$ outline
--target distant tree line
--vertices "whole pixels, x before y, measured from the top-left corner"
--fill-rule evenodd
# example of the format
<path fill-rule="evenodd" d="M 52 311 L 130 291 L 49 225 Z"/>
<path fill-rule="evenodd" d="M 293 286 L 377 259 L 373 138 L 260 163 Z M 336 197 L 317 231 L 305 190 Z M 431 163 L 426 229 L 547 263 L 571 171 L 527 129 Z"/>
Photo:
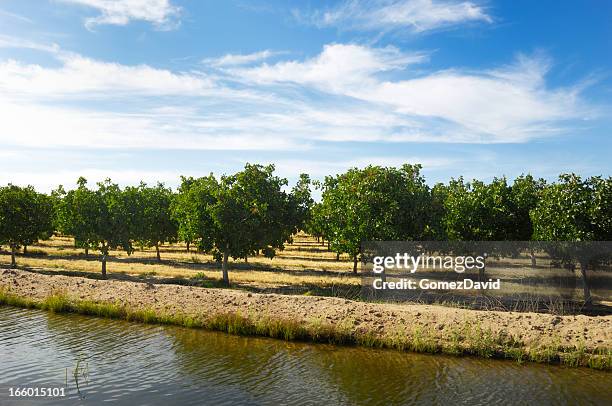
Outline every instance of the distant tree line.
<path fill-rule="evenodd" d="M 593 177 L 585 179 L 573 174 L 563 174 L 552 184 L 525 174 L 510 183 L 504 176 L 487 183 L 477 180 L 466 182 L 462 177 L 430 187 L 421 173 L 421 165 L 405 165 L 400 168 L 373 166 L 352 170 L 314 182 L 305 173 L 291 190 L 287 189 L 287 180 L 274 175 L 274 166 L 247 165 L 242 171 L 217 178 L 212 175 L 200 178 L 184 177 L 176 193 L 162 184 L 121 188 L 107 179 L 90 189 L 84 177 L 78 180 L 76 189 L 67 192 L 60 186 L 49 195 L 38 193 L 31 187 L 8 186 L 0 188 L 0 243 L 10 247 L 14 267 L 16 251 L 56 232 L 73 236 L 77 247 L 101 252 L 102 275 L 106 276 L 106 260 L 111 249 L 123 249 L 130 255 L 136 246 L 156 247 L 157 259 L 161 260 L 159 249 L 161 244 L 182 241 L 188 248 L 210 253 L 222 263 L 223 279 L 229 285 L 228 258 L 246 258 L 261 253 L 271 259 L 300 229 L 315 236 L 333 252 L 350 255 L 356 273 L 362 240 L 393 240 L 524 241 L 528 240 L 561 241 L 612 240 L 612 178 Z M 313 187 L 321 191 L 321 201 L 315 202 L 311 194 Z"/>

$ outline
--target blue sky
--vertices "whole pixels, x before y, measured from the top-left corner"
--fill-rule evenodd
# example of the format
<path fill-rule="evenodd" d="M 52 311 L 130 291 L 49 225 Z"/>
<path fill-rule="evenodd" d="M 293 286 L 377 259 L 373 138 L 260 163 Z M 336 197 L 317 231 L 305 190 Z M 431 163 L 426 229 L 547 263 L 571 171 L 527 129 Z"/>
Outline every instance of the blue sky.
<path fill-rule="evenodd" d="M 367 164 L 394 166 L 420 162 L 430 183 L 461 176 L 489 180 L 494 176 L 514 177 L 527 172 L 552 180 L 558 173 L 571 171 L 584 175 L 611 175 L 612 2 L 409 0 L 275 1 L 100 0 L 0 1 L 0 183 L 32 184 L 46 192 L 61 183 L 71 188 L 81 174 L 94 182 L 109 177 L 122 184 L 161 181 L 176 187 L 180 175 L 199 176 L 237 171 L 246 163 L 276 163 L 278 173 L 292 181 L 303 171 L 317 178 Z"/>

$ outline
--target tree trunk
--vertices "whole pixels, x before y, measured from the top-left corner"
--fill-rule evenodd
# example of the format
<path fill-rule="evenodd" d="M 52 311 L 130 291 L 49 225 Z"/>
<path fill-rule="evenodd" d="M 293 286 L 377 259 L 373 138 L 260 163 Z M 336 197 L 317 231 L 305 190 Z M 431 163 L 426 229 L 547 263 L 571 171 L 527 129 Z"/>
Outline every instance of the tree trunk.
<path fill-rule="evenodd" d="M 229 286 L 228 264 L 229 250 L 229 244 L 227 244 L 225 249 L 223 253 L 222 271 L 223 281 L 224 285 Z"/>
<path fill-rule="evenodd" d="M 89 248 L 87 247 L 85 247 L 85 253 L 86 259 L 89 255 Z"/>
<path fill-rule="evenodd" d="M 330 249 L 330 243 L 331 242 L 327 241 L 327 246 L 328 252 Z"/>
<path fill-rule="evenodd" d="M 357 259 L 357 255 L 354 255 L 353 260 L 353 273 L 357 274 L 357 266 L 358 262 Z"/>
<path fill-rule="evenodd" d="M 107 247 L 103 245 L 102 250 L 101 263 L 102 261 L 102 279 L 106 279 L 107 277 L 107 271 L 106 266 L 107 260 L 108 248 Z"/>
<path fill-rule="evenodd" d="M 318 236 L 316 238 L 318 244 L 320 241 L 320 237 Z"/>
<path fill-rule="evenodd" d="M 248 263 L 248 256 L 245 256 L 244 260 L 245 258 L 245 263 Z"/>
<path fill-rule="evenodd" d="M 486 277 L 486 261 L 485 264 L 482 268 L 479 268 L 479 272 L 478 281 L 480 282 L 484 282 Z"/>
<path fill-rule="evenodd" d="M 530 253 L 531 263 L 531 267 L 534 268 L 536 267 L 536 258 L 535 253 L 532 249 Z"/>
<path fill-rule="evenodd" d="M 156 250 L 157 261 L 160 262 L 161 262 L 160 251 L 159 244 L 156 242 L 155 246 Z"/>
<path fill-rule="evenodd" d="M 107 260 L 106 254 L 102 254 L 102 269 L 101 267 L 102 275 L 102 279 L 106 279 L 107 277 L 107 272 L 106 268 Z"/>
<path fill-rule="evenodd" d="M 23 249 L 23 253 L 25 257 L 27 254 L 27 245 L 24 245 Z"/>
<path fill-rule="evenodd" d="M 589 282 L 587 277 L 588 265 L 587 263 L 581 263 L 581 269 L 580 267 L 582 281 L 583 283 L 583 287 L 584 301 L 585 305 L 589 305 L 592 304 L 592 299 L 590 289 Z"/>
<path fill-rule="evenodd" d="M 340 257 L 340 253 L 338 251 L 336 254 L 336 261 L 339 261 Z"/>
<path fill-rule="evenodd" d="M 16 247 L 13 245 L 11 245 L 11 268 L 16 268 L 16 257 L 15 259 L 16 251 Z"/>
<path fill-rule="evenodd" d="M 190 251 L 190 243 L 188 240 L 186 243 L 187 249 L 188 254 Z"/>

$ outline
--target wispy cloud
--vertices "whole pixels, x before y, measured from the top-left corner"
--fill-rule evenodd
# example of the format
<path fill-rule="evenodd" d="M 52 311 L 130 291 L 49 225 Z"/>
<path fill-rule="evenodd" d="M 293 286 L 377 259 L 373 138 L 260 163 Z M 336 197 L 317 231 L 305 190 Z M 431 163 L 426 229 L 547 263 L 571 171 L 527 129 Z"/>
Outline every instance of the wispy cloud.
<path fill-rule="evenodd" d="M 308 22 L 320 27 L 335 26 L 343 29 L 385 32 L 395 30 L 401 30 L 418 33 L 476 21 L 491 22 L 491 18 L 483 7 L 469 1 L 445 0 L 346 0 L 339 5 L 333 8 L 306 13 L 294 9 L 294 16 L 300 20 Z"/>
<path fill-rule="evenodd" d="M 421 63 L 427 60 L 428 56 L 423 53 L 407 53 L 391 46 L 383 48 L 374 48 L 351 44 L 332 44 L 325 46 L 323 50 L 318 56 L 302 61 L 283 61 L 272 65 L 264 64 L 253 68 L 239 69 L 233 71 L 237 76 L 246 75 L 245 78 L 258 83 L 289 82 L 312 85 L 323 90 L 339 90 L 354 86 L 361 86 L 373 80 L 373 74 L 407 68 L 408 65 Z"/>
<path fill-rule="evenodd" d="M 203 75 L 184 73 L 176 73 L 163 69 L 158 69 L 145 65 L 130 66 L 91 59 L 79 55 L 62 53 L 57 57 L 63 64 L 57 68 L 46 68 L 36 64 L 25 64 L 14 60 L 10 60 L 0 63 L 0 86 L 7 93 L 55 98 L 59 98 L 73 94 L 82 97 L 94 98 L 106 93 L 146 94 L 155 95 L 179 94 L 186 95 L 203 94 L 215 87 L 211 79 Z"/>
<path fill-rule="evenodd" d="M 546 77 L 551 62 L 540 56 L 521 56 L 514 63 L 491 70 L 472 71 L 454 70 L 423 72 L 429 55 L 401 51 L 393 47 L 370 47 L 353 44 L 330 44 L 314 57 L 243 66 L 232 64 L 202 71 L 178 72 L 146 65 L 129 65 L 102 61 L 27 41 L 0 37 L 0 46 L 19 46 L 52 52 L 57 64 L 46 66 L 12 60 L 0 62 L 0 144 L 8 146 L 43 148 L 251 150 L 292 150 L 312 148 L 315 142 L 448 142 L 481 143 L 522 142 L 568 129 L 568 121 L 589 118 L 594 109 L 581 100 L 580 87 L 549 88 Z M 418 72 L 411 68 L 420 63 Z"/>
<path fill-rule="evenodd" d="M 285 52 L 279 51 L 265 50 L 248 54 L 227 54 L 217 58 L 207 58 L 202 61 L 203 64 L 218 67 L 225 67 L 246 65 L 262 61 L 284 53 Z"/>
<path fill-rule="evenodd" d="M 153 23 L 159 30 L 168 30 L 176 28 L 180 23 L 181 8 L 172 4 L 169 0 L 58 0 L 62 2 L 74 4 L 90 7 L 98 10 L 100 14 L 94 17 L 90 17 L 85 20 L 85 25 L 90 29 L 98 25 L 126 25 L 133 20 L 139 20 Z"/>
<path fill-rule="evenodd" d="M 10 12 L 0 9 L 0 16 L 5 16 L 14 19 L 31 24 L 34 23 L 33 20 L 22 15 Z"/>
<path fill-rule="evenodd" d="M 545 82 L 551 61 L 540 56 L 519 56 L 516 62 L 496 70 L 464 71 L 458 69 L 419 74 L 405 72 L 406 79 L 381 78 L 380 74 L 390 70 L 399 70 L 414 60 L 398 51 L 354 45 L 334 45 L 326 47 L 319 56 L 301 61 L 282 62 L 234 71 L 243 81 L 249 80 L 257 84 L 315 87 L 319 90 L 367 102 L 380 107 L 386 106 L 387 110 L 408 121 L 412 119 L 412 125 L 392 133 L 395 138 L 418 141 L 491 142 L 521 142 L 562 130 L 567 120 L 589 118 L 594 112 L 580 98 L 581 87 L 549 88 Z"/>
<path fill-rule="evenodd" d="M 57 44 L 43 44 L 36 42 L 28 40 L 6 35 L 0 34 L 0 48 L 12 48 L 31 49 L 40 51 L 44 52 L 57 53 L 59 52 L 60 48 Z"/>

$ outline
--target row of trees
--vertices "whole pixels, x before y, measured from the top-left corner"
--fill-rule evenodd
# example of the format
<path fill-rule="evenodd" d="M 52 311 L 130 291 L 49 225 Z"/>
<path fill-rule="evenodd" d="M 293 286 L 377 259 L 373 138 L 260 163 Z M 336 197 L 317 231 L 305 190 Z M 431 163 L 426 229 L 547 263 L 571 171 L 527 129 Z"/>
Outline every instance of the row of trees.
<path fill-rule="evenodd" d="M 156 248 L 158 260 L 160 244 L 179 240 L 199 250 L 212 253 L 222 264 L 224 282 L 229 283 L 227 266 L 228 258 L 245 258 L 260 253 L 271 258 L 300 229 L 326 241 L 330 249 L 338 254 L 347 253 L 353 260 L 353 268 L 356 273 L 362 240 L 437 240 L 492 241 L 560 240 L 565 241 L 612 240 L 612 178 L 594 177 L 583 179 L 575 175 L 561 175 L 558 181 L 550 184 L 529 175 L 517 177 L 511 184 L 504 178 L 495 178 L 490 184 L 478 181 L 467 182 L 462 178 L 428 187 L 419 165 L 405 165 L 400 168 L 371 166 L 361 169 L 353 168 L 342 174 L 327 177 L 321 182 L 313 182 L 303 174 L 293 189 L 287 192 L 287 180 L 274 175 L 274 166 L 248 165 L 241 172 L 217 179 L 212 175 L 200 178 L 183 177 L 177 194 L 160 184 L 152 188 L 144 184 L 122 189 L 108 180 L 91 190 L 83 178 L 79 179 L 77 188 L 66 192 L 61 186 L 49 196 L 35 192 L 33 188 L 21 188 L 11 185 L 0 189 L 0 243 L 9 245 L 13 254 L 21 246 L 27 246 L 55 231 L 74 236 L 78 248 L 101 251 L 102 273 L 106 275 L 106 260 L 109 250 L 119 248 L 131 254 L 134 244 Z M 315 203 L 311 196 L 311 185 L 321 190 L 321 202 Z"/>
<path fill-rule="evenodd" d="M 171 217 L 172 191 L 161 184 L 150 187 L 143 183 L 136 187 L 127 187 L 123 190 L 108 179 L 97 184 L 97 190 L 88 189 L 86 179 L 79 178 L 76 189 L 66 192 L 61 186 L 51 194 L 55 209 L 54 218 L 55 230 L 61 233 L 74 236 L 76 246 L 85 249 L 86 255 L 92 250 L 99 250 L 101 254 L 102 274 L 106 278 L 106 263 L 109 250 L 120 248 L 131 254 L 134 244 L 156 248 L 158 261 L 160 258 L 159 245 L 168 242 L 174 242 L 177 238 L 177 224 Z"/>
<path fill-rule="evenodd" d="M 511 183 L 505 178 L 496 178 L 488 184 L 478 180 L 467 182 L 462 178 L 452 180 L 447 184 L 439 183 L 430 188 L 421 174 L 419 165 L 405 165 L 400 168 L 369 166 L 363 169 L 352 169 L 336 176 L 329 176 L 316 186 L 322 190 L 322 200 L 314 205 L 306 225 L 306 232 L 328 241 L 329 248 L 338 253 L 347 253 L 353 258 L 353 271 L 357 272 L 361 242 L 392 240 L 437 241 L 612 241 L 612 178 L 593 177 L 585 179 L 573 174 L 562 174 L 556 183 L 547 184 L 544 180 L 522 175 Z M 586 275 L 590 258 L 594 258 L 592 251 L 576 252 L 576 246 L 568 246 L 565 255 L 577 259 L 581 266 L 586 302 L 591 300 Z M 531 243 L 524 246 L 533 250 L 536 245 Z M 532 262 L 535 266 L 535 257 L 532 250 Z"/>
<path fill-rule="evenodd" d="M 556 182 L 548 184 L 542 179 L 536 179 L 530 175 L 521 175 L 510 184 L 506 178 L 495 178 L 489 184 L 478 180 L 467 182 L 462 178 L 454 179 L 447 184 L 438 183 L 431 188 L 426 184 L 419 165 L 405 165 L 400 168 L 369 166 L 363 169 L 351 169 L 345 173 L 326 177 L 323 182 L 316 184 L 322 191 L 322 201 L 313 205 L 306 227 L 306 232 L 328 241 L 331 250 L 340 253 L 347 253 L 356 261 L 361 241 L 390 240 L 524 241 L 536 240 L 553 241 L 612 241 L 612 178 L 593 177 L 585 179 L 573 174 L 562 174 Z"/>
<path fill-rule="evenodd" d="M 160 245 L 181 240 L 189 246 L 196 245 L 198 250 L 211 253 L 222 262 L 223 280 L 229 285 L 228 258 L 246 258 L 261 252 L 270 259 L 304 224 L 313 201 L 310 195 L 310 180 L 307 175 L 302 175 L 298 183 L 289 193 L 285 191 L 287 180 L 274 175 L 274 166 L 247 165 L 243 171 L 217 179 L 212 175 L 200 178 L 183 178 L 177 195 L 160 183 L 151 188 L 142 182 L 139 186 L 122 188 L 108 180 L 98 183 L 95 189 L 89 188 L 85 178 L 78 179 L 76 189 L 67 191 L 61 186 L 49 196 L 35 192 L 32 187 L 22 188 L 10 185 L 0 190 L 0 244 L 9 244 L 12 254 L 12 266 L 15 266 L 15 251 L 41 239 L 49 238 L 53 231 L 74 237 L 76 246 L 85 250 L 87 256 L 92 249 L 100 252 L 102 276 L 106 277 L 109 250 L 120 249 L 132 254 L 135 246 L 155 247 L 160 261 Z"/>

